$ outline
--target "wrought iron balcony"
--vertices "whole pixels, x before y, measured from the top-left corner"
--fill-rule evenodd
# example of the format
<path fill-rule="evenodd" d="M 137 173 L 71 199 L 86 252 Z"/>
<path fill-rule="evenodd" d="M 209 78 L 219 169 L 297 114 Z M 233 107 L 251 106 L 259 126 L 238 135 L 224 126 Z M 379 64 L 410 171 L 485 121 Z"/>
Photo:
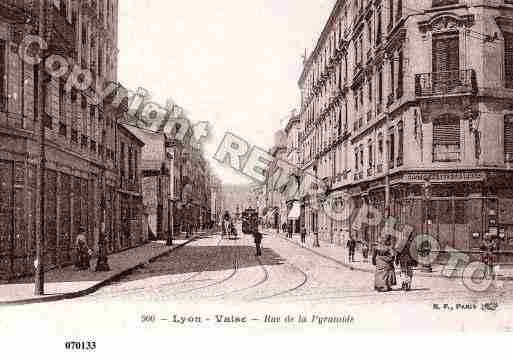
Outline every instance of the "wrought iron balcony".
<path fill-rule="evenodd" d="M 76 59 L 75 42 L 75 29 L 73 24 L 69 23 L 65 17 L 60 13 L 58 9 L 51 5 L 49 8 L 52 20 L 52 26 L 49 47 L 50 53 L 59 54 L 63 56 L 69 56 Z"/>
<path fill-rule="evenodd" d="M 367 176 L 370 177 L 374 175 L 374 170 L 371 166 L 371 168 L 368 168 L 367 171 Z"/>
<path fill-rule="evenodd" d="M 459 0 L 433 0 L 432 3 L 432 7 L 436 7 L 445 6 L 454 5 L 459 3 Z"/>
<path fill-rule="evenodd" d="M 420 97 L 443 96 L 453 94 L 468 94 L 477 92 L 477 82 L 475 72 L 472 68 L 466 70 L 462 70 L 443 72 L 431 73 L 417 74 L 415 80 L 415 88 L 416 96 Z"/>

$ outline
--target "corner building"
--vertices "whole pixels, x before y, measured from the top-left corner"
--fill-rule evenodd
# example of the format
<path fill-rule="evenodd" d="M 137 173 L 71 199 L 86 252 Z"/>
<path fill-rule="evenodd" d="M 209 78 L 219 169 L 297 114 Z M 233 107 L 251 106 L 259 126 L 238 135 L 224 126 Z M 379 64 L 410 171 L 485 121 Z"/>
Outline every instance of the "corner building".
<path fill-rule="evenodd" d="M 429 233 L 439 240 L 442 248 L 446 245 L 465 251 L 478 248 L 486 233 L 501 237 L 501 249 L 513 249 L 513 195 L 511 166 L 513 159 L 513 1 L 447 0 L 339 0 L 336 4 L 312 54 L 305 61 L 299 84 L 301 92 L 301 166 L 304 171 L 324 181 L 335 209 L 344 207 L 343 199 L 351 197 L 357 207 L 368 204 L 397 219 L 399 223 L 413 226 L 416 233 Z M 352 217 L 342 222 L 332 220 L 318 207 L 316 188 L 306 177 L 303 185 L 302 200 L 302 219 L 311 233 L 318 230 L 321 239 L 341 242 L 352 236 L 361 241 L 375 242 L 383 225 L 351 229 Z"/>

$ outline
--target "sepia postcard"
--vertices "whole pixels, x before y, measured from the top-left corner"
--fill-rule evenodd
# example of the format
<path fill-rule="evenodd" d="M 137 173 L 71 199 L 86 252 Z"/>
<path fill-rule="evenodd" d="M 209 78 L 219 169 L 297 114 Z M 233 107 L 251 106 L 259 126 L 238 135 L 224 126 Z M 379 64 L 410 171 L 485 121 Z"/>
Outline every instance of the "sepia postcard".
<path fill-rule="evenodd" d="M 296 356 L 322 356 L 302 338 L 378 333 L 493 333 L 501 336 L 513 330 L 513 0 L 189 0 L 0 0 L 0 340 L 31 348 L 45 347 L 49 352 L 98 354 L 114 344 L 105 337 L 124 336 L 123 347 L 131 355 L 154 342 L 206 351 L 220 338 L 232 338 L 233 348 L 255 346 L 254 356 L 286 348 L 278 338 L 292 334 Z M 372 347 L 370 338 L 357 343 L 358 348 Z M 203 346 L 191 338 L 210 338 Z"/>

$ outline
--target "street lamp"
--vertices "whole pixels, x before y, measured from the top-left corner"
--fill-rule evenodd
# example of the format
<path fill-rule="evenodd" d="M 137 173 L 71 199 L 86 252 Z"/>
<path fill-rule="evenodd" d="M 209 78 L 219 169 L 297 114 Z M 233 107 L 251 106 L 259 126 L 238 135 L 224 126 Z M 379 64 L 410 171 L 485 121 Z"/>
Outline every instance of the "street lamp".
<path fill-rule="evenodd" d="M 426 178 L 423 184 L 424 210 L 424 214 L 425 234 L 428 234 L 429 218 L 429 206 L 432 194 L 432 185 L 429 178 Z M 428 241 L 426 246 L 424 241 L 419 251 L 421 256 L 429 256 L 430 252 L 429 243 Z M 426 272 L 432 272 L 432 268 L 431 264 L 427 263 L 428 264 L 422 264 L 422 270 Z"/>

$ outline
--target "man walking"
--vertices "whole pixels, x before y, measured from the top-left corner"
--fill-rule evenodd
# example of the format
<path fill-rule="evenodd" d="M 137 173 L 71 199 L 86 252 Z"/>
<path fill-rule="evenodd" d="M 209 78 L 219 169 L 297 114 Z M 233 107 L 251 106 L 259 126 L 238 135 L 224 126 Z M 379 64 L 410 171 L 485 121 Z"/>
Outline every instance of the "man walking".
<path fill-rule="evenodd" d="M 253 233 L 254 240 L 256 248 L 256 255 L 257 257 L 261 256 L 261 249 L 262 235 L 258 230 L 258 228 L 256 228 Z"/>
<path fill-rule="evenodd" d="M 349 251 L 349 262 L 354 262 L 355 251 L 356 247 L 356 240 L 354 240 L 351 236 L 347 243 L 347 247 Z"/>

